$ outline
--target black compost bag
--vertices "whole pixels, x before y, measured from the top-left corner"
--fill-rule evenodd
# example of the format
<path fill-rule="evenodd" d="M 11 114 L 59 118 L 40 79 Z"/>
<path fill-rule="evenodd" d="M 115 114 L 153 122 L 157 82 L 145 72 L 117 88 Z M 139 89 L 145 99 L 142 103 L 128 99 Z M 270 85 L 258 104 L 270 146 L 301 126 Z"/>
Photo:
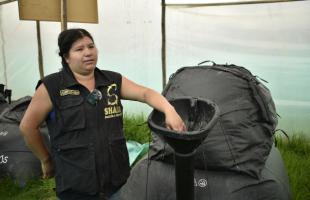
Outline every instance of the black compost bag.
<path fill-rule="evenodd" d="M 34 155 L 26 145 L 23 137 L 20 132 L 19 127 L 20 122 L 23 116 L 26 109 L 30 103 L 31 97 L 27 96 L 13 102 L 6 107 L 0 115 L 0 177 L 11 177 L 16 180 L 19 184 L 23 185 L 29 178 L 36 177 L 41 175 L 41 166 L 40 162 Z M 47 129 L 44 125 L 41 129 L 46 143 L 49 144 Z"/>
<path fill-rule="evenodd" d="M 178 98 L 186 96 L 204 98 L 212 101 L 217 104 L 220 110 L 220 115 L 217 123 L 210 132 L 208 136 L 197 150 L 195 157 L 195 169 L 229 170 L 247 174 L 253 177 L 260 177 L 260 173 L 264 165 L 273 143 L 273 136 L 277 123 L 277 116 L 274 103 L 269 90 L 249 71 L 243 67 L 232 65 L 219 65 L 214 63 L 210 65 L 187 67 L 183 67 L 171 76 L 169 81 L 162 94 L 168 99 Z M 150 147 L 151 160 L 160 160 L 167 163 L 173 163 L 173 150 L 153 132 L 153 142 Z"/>
<path fill-rule="evenodd" d="M 199 170 L 195 170 L 194 181 L 195 200 L 279 200 L 292 200 L 291 191 L 287 174 L 280 153 L 277 148 L 273 146 L 261 174 L 261 178 L 257 179 L 244 174 L 238 173 L 231 171 Z M 135 165 L 127 182 L 120 190 L 118 200 L 175 200 L 176 198 L 175 170 L 173 165 L 159 161 L 149 160 L 144 158 Z"/>

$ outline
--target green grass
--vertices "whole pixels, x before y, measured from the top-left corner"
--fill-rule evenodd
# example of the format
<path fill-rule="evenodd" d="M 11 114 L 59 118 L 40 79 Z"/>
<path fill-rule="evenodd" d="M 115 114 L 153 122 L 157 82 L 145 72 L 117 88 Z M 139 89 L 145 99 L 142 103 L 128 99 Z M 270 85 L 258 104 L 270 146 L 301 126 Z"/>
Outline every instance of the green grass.
<path fill-rule="evenodd" d="M 277 137 L 277 145 L 283 157 L 289 177 L 294 200 L 310 200 L 310 140 L 301 133 L 296 133 L 291 136 L 290 140 L 281 137 Z M 54 186 L 54 179 L 44 180 L 39 179 L 31 180 L 22 188 L 18 186 L 15 182 L 10 179 L 2 179 L 0 182 L 0 200 L 56 200 L 55 193 L 53 190 Z M 126 115 L 124 119 L 124 127 L 125 135 L 127 140 L 134 140 L 140 143 L 145 143 L 149 141 L 149 137 L 150 132 L 146 123 L 146 117 L 142 115 Z"/>
<path fill-rule="evenodd" d="M 285 138 L 277 138 L 277 146 L 280 151 L 286 167 L 290 182 L 291 189 L 295 200 L 310 200 L 310 140 L 306 136 L 301 133 L 296 133 L 288 140 Z"/>
<path fill-rule="evenodd" d="M 124 130 L 125 136 L 127 140 L 133 140 L 138 142 L 142 144 L 149 142 L 150 138 L 150 131 L 147 124 L 147 119 L 143 114 L 139 115 L 130 115 L 126 114 L 124 118 Z"/>
<path fill-rule="evenodd" d="M 53 188 L 55 188 L 54 179 L 45 180 L 39 179 L 29 180 L 23 188 L 22 188 L 15 182 L 8 178 L 6 178 L 1 180 L 0 185 L 0 199 L 3 200 L 56 200 L 55 192 L 54 192 Z"/>

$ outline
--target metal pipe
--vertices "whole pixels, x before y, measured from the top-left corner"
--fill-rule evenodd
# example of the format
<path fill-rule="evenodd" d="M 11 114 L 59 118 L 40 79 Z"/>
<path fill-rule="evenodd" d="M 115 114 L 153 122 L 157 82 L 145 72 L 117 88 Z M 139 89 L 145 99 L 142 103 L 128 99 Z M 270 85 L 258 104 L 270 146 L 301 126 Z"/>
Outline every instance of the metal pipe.
<path fill-rule="evenodd" d="M 195 199 L 194 190 L 194 152 L 187 154 L 182 154 L 175 152 L 174 159 L 175 157 L 175 171 L 176 191 L 176 200 L 193 200 Z"/>

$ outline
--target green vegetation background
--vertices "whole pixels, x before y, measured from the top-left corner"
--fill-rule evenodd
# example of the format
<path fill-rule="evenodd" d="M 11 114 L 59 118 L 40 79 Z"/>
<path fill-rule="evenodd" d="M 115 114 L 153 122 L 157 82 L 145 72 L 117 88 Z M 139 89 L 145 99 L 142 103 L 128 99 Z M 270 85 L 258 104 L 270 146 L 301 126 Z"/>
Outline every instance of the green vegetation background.
<path fill-rule="evenodd" d="M 277 145 L 282 155 L 288 173 L 294 200 L 310 200 L 310 140 L 301 133 L 293 133 L 288 141 L 286 138 L 280 137 L 276 137 Z M 53 189 L 55 187 L 54 183 L 54 179 L 46 180 L 37 179 L 35 180 L 30 180 L 25 187 L 21 188 L 10 179 L 4 179 L 0 181 L 0 200 L 56 200 L 55 193 Z M 147 143 L 150 139 L 150 132 L 147 126 L 145 117 L 142 115 L 134 116 L 125 116 L 124 121 L 124 129 L 127 140 L 134 140 L 140 143 Z"/>

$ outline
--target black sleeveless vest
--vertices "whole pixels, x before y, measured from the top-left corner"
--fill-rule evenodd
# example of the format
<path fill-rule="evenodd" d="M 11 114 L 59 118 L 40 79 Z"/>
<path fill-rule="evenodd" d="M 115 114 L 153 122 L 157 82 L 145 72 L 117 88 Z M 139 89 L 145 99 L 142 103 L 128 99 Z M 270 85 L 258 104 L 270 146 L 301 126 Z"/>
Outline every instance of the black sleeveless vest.
<path fill-rule="evenodd" d="M 126 146 L 126 142 L 123 132 L 123 110 L 120 99 L 120 92 L 122 76 L 117 73 L 96 68 L 95 71 L 95 88 L 101 92 L 102 99 L 94 100 L 87 88 L 78 83 L 69 69 L 64 69 L 57 73 L 52 74 L 44 78 L 38 85 L 43 82 L 46 87 L 53 105 L 53 109 L 46 120 L 49 132 L 51 144 L 51 152 L 55 165 L 56 192 L 71 191 L 81 193 L 90 194 L 103 193 L 107 196 L 113 193 L 126 182 L 130 172 L 128 154 Z"/>

